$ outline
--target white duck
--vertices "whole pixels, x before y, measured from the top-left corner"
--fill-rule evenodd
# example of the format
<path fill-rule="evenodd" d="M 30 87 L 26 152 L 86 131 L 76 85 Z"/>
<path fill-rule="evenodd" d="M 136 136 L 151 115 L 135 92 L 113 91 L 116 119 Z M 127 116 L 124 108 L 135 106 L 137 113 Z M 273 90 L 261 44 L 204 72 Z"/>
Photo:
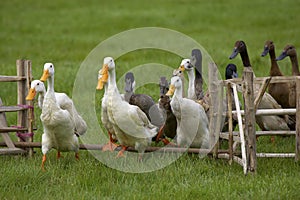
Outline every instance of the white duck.
<path fill-rule="evenodd" d="M 98 83 L 96 88 L 97 90 L 101 90 L 104 86 L 104 93 L 102 98 L 101 109 L 101 121 L 105 128 L 108 132 L 109 138 L 109 142 L 105 145 L 103 146 L 102 151 L 106 151 L 108 150 L 112 151 L 118 146 L 113 142 L 116 140 L 116 136 L 113 127 L 108 118 L 107 108 L 108 106 L 108 100 L 107 95 L 108 85 L 106 82 L 102 82 L 103 73 L 101 68 L 98 74 Z M 108 74 L 103 75 L 106 76 L 108 76 Z"/>
<path fill-rule="evenodd" d="M 184 98 L 182 96 L 182 82 L 180 78 L 175 76 L 171 78 L 171 84 L 169 90 L 167 94 L 169 96 L 173 95 L 171 102 L 171 107 L 173 112 L 176 117 L 177 121 L 177 131 L 176 129 L 177 137 L 177 144 L 180 146 L 185 146 L 206 148 L 206 149 L 210 148 L 209 139 L 209 124 L 208 119 L 204 110 L 202 106 L 194 101 L 190 99 Z"/>
<path fill-rule="evenodd" d="M 195 70 L 192 64 L 191 63 L 190 59 L 183 59 L 181 62 L 179 69 L 180 70 L 183 72 L 186 71 L 188 75 L 189 82 L 188 89 L 188 93 L 187 98 L 190 99 L 196 100 L 197 99 L 195 91 Z"/>
<path fill-rule="evenodd" d="M 73 101 L 69 98 L 67 94 L 55 92 L 55 97 L 58 104 L 60 108 L 68 111 L 72 115 L 74 122 L 75 126 L 74 133 L 79 135 L 83 135 L 87 130 L 87 125 L 83 118 L 79 115 L 74 105 Z M 33 100 L 36 95 L 37 93 L 38 95 L 38 106 L 41 110 L 43 106 L 43 103 L 46 92 L 45 86 L 43 82 L 39 80 L 35 80 L 31 82 L 31 87 L 28 94 L 26 98 L 26 100 Z"/>
<path fill-rule="evenodd" d="M 143 111 L 138 107 L 130 104 L 122 99 L 116 84 L 115 65 L 113 58 L 109 57 L 104 58 L 102 73 L 103 73 L 102 82 L 104 83 L 108 81 L 108 88 L 107 92 L 108 104 L 107 110 L 108 116 L 109 121 L 112 123 L 116 136 L 122 147 L 122 150 L 118 153 L 118 157 L 123 155 L 124 150 L 129 146 L 135 148 L 139 153 L 139 158 L 141 158 L 147 146 L 149 146 L 152 138 L 157 134 L 158 128 L 150 123 L 147 117 Z"/>
<path fill-rule="evenodd" d="M 46 160 L 46 156 L 47 152 L 53 148 L 57 149 L 59 158 L 61 151 L 75 151 L 75 155 L 76 159 L 79 159 L 79 146 L 78 137 L 74 133 L 75 125 L 73 120 L 72 115 L 68 110 L 61 109 L 56 99 L 54 89 L 54 65 L 51 63 L 45 63 L 44 68 L 44 72 L 40 80 L 43 81 L 48 80 L 48 88 L 44 98 L 42 109 L 42 113 L 40 117 L 44 128 L 44 132 L 42 136 L 42 151 L 43 155 L 42 164 L 42 169 L 44 169 L 44 165 Z"/>

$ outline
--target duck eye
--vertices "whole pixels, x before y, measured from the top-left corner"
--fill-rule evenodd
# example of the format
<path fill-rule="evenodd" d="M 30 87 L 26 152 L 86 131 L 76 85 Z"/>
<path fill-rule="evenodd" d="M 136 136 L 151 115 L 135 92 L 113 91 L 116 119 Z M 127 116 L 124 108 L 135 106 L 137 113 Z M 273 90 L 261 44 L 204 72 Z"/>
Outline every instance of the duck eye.
<path fill-rule="evenodd" d="M 36 84 L 39 85 L 39 83 Z"/>
<path fill-rule="evenodd" d="M 50 69 L 51 68 L 54 66 L 50 65 Z"/>

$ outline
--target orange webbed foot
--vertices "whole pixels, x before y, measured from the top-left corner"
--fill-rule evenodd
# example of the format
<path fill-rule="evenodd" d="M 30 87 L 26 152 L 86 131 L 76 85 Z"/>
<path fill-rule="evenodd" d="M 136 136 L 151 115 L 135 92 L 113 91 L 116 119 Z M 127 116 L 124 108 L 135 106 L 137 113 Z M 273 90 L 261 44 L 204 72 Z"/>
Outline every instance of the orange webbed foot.
<path fill-rule="evenodd" d="M 105 151 L 109 151 L 113 152 L 118 146 L 118 145 L 110 141 L 108 143 L 102 147 L 102 151 L 104 152 Z"/>
<path fill-rule="evenodd" d="M 124 152 L 127 148 L 126 146 L 122 146 L 122 148 L 118 153 L 116 157 L 118 158 L 123 157 L 125 157 Z"/>

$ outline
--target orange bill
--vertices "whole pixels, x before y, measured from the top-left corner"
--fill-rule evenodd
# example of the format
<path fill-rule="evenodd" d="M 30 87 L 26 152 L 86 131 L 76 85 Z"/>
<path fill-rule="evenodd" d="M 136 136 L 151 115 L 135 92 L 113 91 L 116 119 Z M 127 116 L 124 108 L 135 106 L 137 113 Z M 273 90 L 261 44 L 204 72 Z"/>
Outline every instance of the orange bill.
<path fill-rule="evenodd" d="M 44 82 L 48 79 L 49 75 L 49 70 L 44 70 L 42 77 L 39 79 Z"/>
<path fill-rule="evenodd" d="M 182 72 L 186 70 L 185 69 L 184 65 L 181 65 L 178 69 L 182 71 Z"/>
<path fill-rule="evenodd" d="M 26 96 L 26 100 L 31 101 L 29 100 L 33 100 L 36 94 L 36 90 L 34 88 L 30 88 L 28 95 Z"/>
<path fill-rule="evenodd" d="M 99 90 L 103 89 L 104 85 L 108 80 L 108 67 L 107 65 L 103 65 L 102 69 L 99 72 L 98 81 L 97 88 L 95 89 Z"/>
<path fill-rule="evenodd" d="M 172 96 L 174 94 L 175 90 L 175 86 L 171 84 L 167 93 L 165 94 L 168 96 Z"/>

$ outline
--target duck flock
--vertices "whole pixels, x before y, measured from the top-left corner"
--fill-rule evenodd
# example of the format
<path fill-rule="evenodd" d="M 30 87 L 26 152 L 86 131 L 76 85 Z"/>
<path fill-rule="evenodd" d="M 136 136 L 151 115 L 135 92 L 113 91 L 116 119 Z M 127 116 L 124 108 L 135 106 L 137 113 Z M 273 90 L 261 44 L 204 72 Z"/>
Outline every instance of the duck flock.
<path fill-rule="evenodd" d="M 180 147 L 189 147 L 205 149 L 210 149 L 214 144 L 210 141 L 209 122 L 209 92 L 204 92 L 202 88 L 203 81 L 202 76 L 202 55 L 200 49 L 193 49 L 190 58 L 183 59 L 178 68 L 171 74 L 172 78 L 168 81 L 165 76 L 161 77 L 159 84 L 160 88 L 160 98 L 158 102 L 148 95 L 144 94 L 134 94 L 135 84 L 134 74 L 130 72 L 125 75 L 125 93 L 121 94 L 116 83 L 116 65 L 113 57 L 104 57 L 103 65 L 98 74 L 97 90 L 104 90 L 101 106 L 101 121 L 109 136 L 109 142 L 103 146 L 102 151 L 112 151 L 120 145 L 121 149 L 116 157 L 124 157 L 124 151 L 130 146 L 138 152 L 138 159 L 141 160 L 147 147 L 151 146 L 153 141 Z M 87 124 L 77 111 L 72 100 L 64 93 L 57 93 L 54 89 L 54 64 L 45 62 L 44 72 L 40 79 L 32 81 L 26 100 L 32 100 L 38 95 L 38 106 L 42 110 L 40 118 L 43 125 L 42 146 L 43 159 L 42 164 L 43 170 L 47 152 L 53 148 L 57 150 L 57 157 L 61 157 L 60 152 L 69 151 L 74 151 L 76 159 L 79 159 L 79 144 L 78 137 L 86 133 L 87 129 Z M 271 109 L 296 107 L 295 83 L 271 83 L 268 90 L 263 96 L 258 108 Z M 292 67 L 292 76 L 300 76 L 298 65 L 296 49 L 293 45 L 287 45 L 279 56 L 275 57 L 275 46 L 273 41 L 266 41 L 261 56 L 270 55 L 271 65 L 269 76 L 284 76 L 276 62 L 290 56 Z M 295 130 L 295 115 L 273 115 L 271 116 L 256 116 L 256 122 L 262 130 Z M 239 53 L 244 67 L 252 68 L 244 41 L 237 41 L 229 58 L 234 59 Z M 228 64 L 225 73 L 225 79 L 232 79 L 237 77 L 237 67 L 233 64 Z M 188 90 L 186 95 L 184 89 L 184 72 L 188 77 Z M 223 117 L 224 124 L 221 131 L 228 131 L 227 118 Z M 254 85 L 254 95 L 258 94 L 259 86 Z M 237 125 L 235 117 L 232 125 Z M 47 92 L 44 84 L 47 80 Z M 236 105 L 233 103 L 233 111 Z M 224 106 L 224 112 L 228 109 Z M 225 99 L 223 104 L 227 105 Z"/>

